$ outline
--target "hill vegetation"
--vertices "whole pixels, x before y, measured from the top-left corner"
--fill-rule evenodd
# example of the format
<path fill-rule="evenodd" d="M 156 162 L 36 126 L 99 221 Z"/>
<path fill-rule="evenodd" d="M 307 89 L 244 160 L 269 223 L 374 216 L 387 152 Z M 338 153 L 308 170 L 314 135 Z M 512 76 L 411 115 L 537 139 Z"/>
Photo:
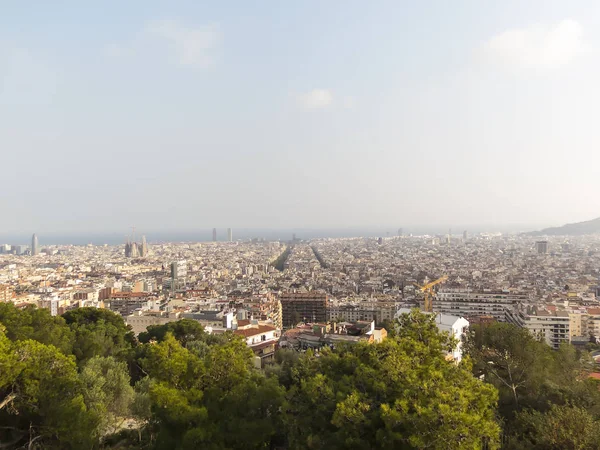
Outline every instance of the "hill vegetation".
<path fill-rule="evenodd" d="M 566 236 L 570 235 L 575 236 L 600 233 L 600 217 L 592 220 L 582 222 L 567 224 L 563 226 L 547 228 L 539 231 L 530 232 L 524 234 L 532 236 Z"/>

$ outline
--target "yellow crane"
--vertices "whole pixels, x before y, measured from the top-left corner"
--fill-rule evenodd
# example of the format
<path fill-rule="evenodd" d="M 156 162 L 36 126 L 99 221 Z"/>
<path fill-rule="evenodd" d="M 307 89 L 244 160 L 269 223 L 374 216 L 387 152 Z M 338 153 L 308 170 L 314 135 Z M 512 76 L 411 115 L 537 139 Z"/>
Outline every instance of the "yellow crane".
<path fill-rule="evenodd" d="M 422 293 L 423 291 L 424 299 L 424 308 L 425 312 L 433 312 L 432 296 L 433 292 L 433 287 L 447 280 L 449 276 L 445 275 L 438 279 L 430 282 L 422 286 L 415 283 L 416 288 L 417 286 Z"/>

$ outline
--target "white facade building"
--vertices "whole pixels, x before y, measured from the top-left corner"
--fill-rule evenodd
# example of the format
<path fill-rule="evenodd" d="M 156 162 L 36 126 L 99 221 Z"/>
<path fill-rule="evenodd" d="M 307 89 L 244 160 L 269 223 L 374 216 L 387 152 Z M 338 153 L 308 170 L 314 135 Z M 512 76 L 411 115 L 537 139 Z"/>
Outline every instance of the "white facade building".
<path fill-rule="evenodd" d="M 356 302 L 352 303 L 341 303 L 337 305 L 328 306 L 327 311 L 327 321 L 334 321 L 351 322 L 360 321 L 375 321 L 377 324 L 387 320 L 393 320 L 395 316 L 397 308 L 395 302 Z"/>
<path fill-rule="evenodd" d="M 552 311 L 536 305 L 520 305 L 512 310 L 506 310 L 506 317 L 507 321 L 516 325 L 527 329 L 534 335 L 543 338 L 547 344 L 557 350 L 562 343 L 569 343 L 571 339 L 570 326 L 572 319 L 567 311 Z"/>
<path fill-rule="evenodd" d="M 476 291 L 465 289 L 445 288 L 436 293 L 433 303 L 433 310 L 436 312 L 469 318 L 486 316 L 490 316 L 499 321 L 505 321 L 505 310 L 514 308 L 519 302 L 523 302 L 529 300 L 529 295 L 524 293 L 515 293 L 504 291 Z"/>

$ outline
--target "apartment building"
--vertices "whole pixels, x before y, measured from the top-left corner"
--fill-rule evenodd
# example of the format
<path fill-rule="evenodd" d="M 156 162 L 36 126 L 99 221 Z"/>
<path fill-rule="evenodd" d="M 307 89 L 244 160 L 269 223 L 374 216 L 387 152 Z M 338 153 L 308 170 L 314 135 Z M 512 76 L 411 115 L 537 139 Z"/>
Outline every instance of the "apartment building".
<path fill-rule="evenodd" d="M 12 288 L 8 285 L 0 285 L 0 302 L 8 302 L 12 300 L 13 296 L 13 292 Z"/>
<path fill-rule="evenodd" d="M 336 305 L 329 306 L 327 310 L 327 317 L 328 321 L 352 322 L 359 321 L 374 321 L 379 324 L 387 320 L 393 320 L 396 313 L 396 304 L 393 302 L 360 302 L 356 303 L 343 303 Z"/>
<path fill-rule="evenodd" d="M 541 338 L 550 346 L 557 350 L 562 343 L 571 343 L 571 333 L 570 329 L 572 320 L 576 320 L 568 311 L 547 309 L 544 305 L 528 305 L 522 304 L 511 310 L 506 309 L 506 319 L 508 322 L 527 329 L 534 335 Z"/>
<path fill-rule="evenodd" d="M 327 294 L 315 292 L 307 292 L 303 293 L 286 293 L 282 294 L 280 299 L 282 307 L 282 319 L 284 327 L 293 327 L 299 321 L 310 322 L 314 323 L 321 322 L 325 322 L 327 318 L 327 303 L 328 299 Z"/>
<path fill-rule="evenodd" d="M 505 309 L 513 309 L 519 302 L 527 302 L 529 299 L 529 294 L 503 291 L 481 290 L 473 290 L 458 288 L 442 288 L 435 296 L 433 303 L 433 311 L 446 314 L 465 317 L 470 320 L 485 316 L 490 316 L 499 321 L 506 321 Z"/>
<path fill-rule="evenodd" d="M 142 292 L 138 293 L 124 291 L 120 292 L 113 292 L 110 299 L 105 302 L 105 303 L 109 309 L 124 316 L 131 315 L 136 309 L 140 309 L 148 303 L 148 301 L 154 299 L 151 294 Z"/>

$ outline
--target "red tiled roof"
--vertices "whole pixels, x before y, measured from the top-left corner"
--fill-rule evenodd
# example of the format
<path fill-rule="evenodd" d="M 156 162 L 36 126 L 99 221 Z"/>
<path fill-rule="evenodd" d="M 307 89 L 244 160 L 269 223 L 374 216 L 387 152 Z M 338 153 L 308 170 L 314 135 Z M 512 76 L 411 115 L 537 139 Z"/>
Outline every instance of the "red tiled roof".
<path fill-rule="evenodd" d="M 271 326 L 265 325 L 260 325 L 255 328 L 249 328 L 241 330 L 239 329 L 234 331 L 234 334 L 242 336 L 246 338 L 253 336 L 258 335 L 276 330 L 276 328 Z"/>

